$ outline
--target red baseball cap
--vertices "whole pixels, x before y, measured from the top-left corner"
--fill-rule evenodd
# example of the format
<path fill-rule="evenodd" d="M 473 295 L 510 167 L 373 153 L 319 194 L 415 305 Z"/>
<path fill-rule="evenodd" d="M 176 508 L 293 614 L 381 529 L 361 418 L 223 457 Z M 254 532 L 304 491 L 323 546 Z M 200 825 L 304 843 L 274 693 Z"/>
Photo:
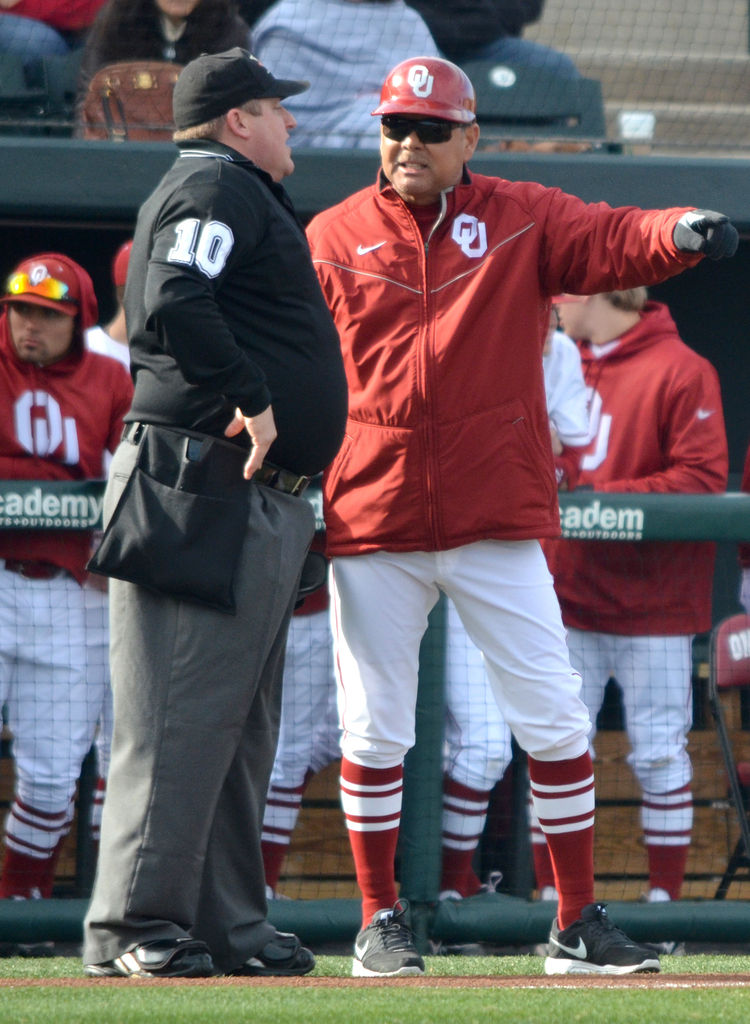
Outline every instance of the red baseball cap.
<path fill-rule="evenodd" d="M 112 266 L 112 277 L 115 287 L 119 287 L 124 286 L 126 282 L 128 266 L 133 243 L 132 238 L 120 246 L 114 256 Z"/>
<path fill-rule="evenodd" d="M 10 275 L 6 283 L 4 295 L 0 296 L 0 303 L 10 303 L 16 301 L 47 307 L 73 317 L 78 313 L 81 298 L 79 279 L 73 268 L 47 254 L 23 260 Z"/>

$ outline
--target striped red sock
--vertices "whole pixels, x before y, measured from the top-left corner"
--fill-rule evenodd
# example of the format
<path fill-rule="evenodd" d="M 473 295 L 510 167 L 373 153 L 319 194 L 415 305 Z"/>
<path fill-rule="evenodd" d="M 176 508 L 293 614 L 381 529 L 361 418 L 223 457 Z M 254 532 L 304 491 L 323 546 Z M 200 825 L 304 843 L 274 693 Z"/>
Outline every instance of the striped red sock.
<path fill-rule="evenodd" d="M 681 895 L 688 855 L 690 849 L 689 845 L 669 846 L 658 846 L 647 843 L 647 849 L 649 872 L 649 888 L 654 889 L 662 889 L 666 891 L 672 900 L 678 900 Z"/>
<path fill-rule="evenodd" d="M 54 853 L 42 858 L 33 857 L 10 848 L 6 848 L 0 884 L 0 899 L 15 898 L 38 898 L 50 896 L 57 858 Z"/>
<path fill-rule="evenodd" d="M 100 776 L 98 776 L 92 798 L 91 817 L 91 838 L 94 842 L 99 843 L 101 836 L 101 822 L 103 806 L 106 793 L 106 779 Z"/>
<path fill-rule="evenodd" d="M 262 857 L 266 884 L 275 892 L 277 888 L 283 864 L 287 853 L 289 849 L 289 843 L 282 844 L 268 841 L 264 839 L 261 844 Z"/>
<path fill-rule="evenodd" d="M 464 897 L 475 895 L 480 890 L 480 881 L 472 867 L 475 852 L 485 826 L 490 790 L 477 790 L 458 782 L 446 775 L 444 779 L 442 831 L 442 869 L 440 891 L 454 890 Z"/>
<path fill-rule="evenodd" d="M 546 838 L 537 819 L 531 794 L 529 793 L 527 810 L 529 822 L 529 829 L 534 867 L 534 871 L 537 890 L 555 887 L 555 878 Z"/>
<path fill-rule="evenodd" d="M 577 758 L 563 761 L 545 762 L 529 757 L 530 788 L 536 814 L 547 842 L 554 871 L 555 885 L 559 896 L 558 919 L 560 927 L 564 929 L 580 917 L 583 907 L 594 901 L 593 850 L 595 799 L 593 769 L 590 754 L 586 753 Z"/>
<path fill-rule="evenodd" d="M 298 819 L 303 794 L 307 784 L 308 776 L 297 787 L 283 787 L 273 784 L 269 787 L 264 814 L 261 839 L 261 845 L 266 884 L 275 890 L 279 880 L 284 859 L 288 851 L 292 835 Z"/>
<path fill-rule="evenodd" d="M 399 832 L 403 782 L 403 765 L 382 769 L 364 767 L 341 758 L 341 796 L 358 882 L 363 898 L 362 911 L 364 928 L 378 910 L 392 907 L 397 899 L 394 863 Z"/>
<path fill-rule="evenodd" d="M 649 884 L 651 889 L 664 889 L 673 901 L 680 898 L 692 834 L 693 808 L 691 785 L 689 783 L 679 789 L 659 794 L 644 791 L 642 802 L 642 824 L 648 856 L 649 872 Z"/>

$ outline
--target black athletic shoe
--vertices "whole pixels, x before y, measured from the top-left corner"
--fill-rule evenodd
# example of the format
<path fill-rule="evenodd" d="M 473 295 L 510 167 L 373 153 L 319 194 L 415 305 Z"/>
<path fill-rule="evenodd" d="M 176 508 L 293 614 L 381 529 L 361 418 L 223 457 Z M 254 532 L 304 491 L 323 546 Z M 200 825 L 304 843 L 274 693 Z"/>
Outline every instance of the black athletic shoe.
<path fill-rule="evenodd" d="M 420 975 L 424 974 L 425 965 L 416 948 L 412 932 L 405 923 L 405 915 L 408 908 L 406 901 L 398 900 L 392 909 L 380 910 L 374 915 L 370 924 L 358 933 L 355 942 L 352 975 L 356 977 L 386 977 Z"/>
<path fill-rule="evenodd" d="M 290 933 L 278 932 L 261 950 L 239 967 L 227 973 L 232 976 L 299 976 L 307 974 L 315 968 L 315 959 L 311 951 L 302 945 L 298 937 Z"/>
<path fill-rule="evenodd" d="M 659 958 L 653 949 L 636 944 L 610 921 L 604 904 L 590 904 L 583 908 L 581 917 L 564 930 L 559 930 L 556 919 L 552 925 L 549 939 L 548 954 L 545 961 L 545 974 L 550 975 L 575 974 L 600 974 L 621 975 L 633 973 L 654 973 L 660 970 Z"/>
<path fill-rule="evenodd" d="M 112 960 L 102 963 L 84 964 L 84 974 L 93 977 L 131 977 L 167 978 L 184 977 L 213 977 L 216 972 L 208 947 L 204 942 L 189 938 L 155 940 L 142 943 Z"/>

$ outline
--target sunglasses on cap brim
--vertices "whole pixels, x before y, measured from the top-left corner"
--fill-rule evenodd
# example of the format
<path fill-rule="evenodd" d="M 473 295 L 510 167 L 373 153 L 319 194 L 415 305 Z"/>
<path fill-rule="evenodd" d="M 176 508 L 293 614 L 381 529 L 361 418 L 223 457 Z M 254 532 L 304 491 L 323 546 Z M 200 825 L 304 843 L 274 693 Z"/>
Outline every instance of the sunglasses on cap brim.
<path fill-rule="evenodd" d="M 52 277 L 46 277 L 37 282 L 32 282 L 26 273 L 18 273 L 10 278 L 7 284 L 7 295 L 16 296 L 21 299 L 26 295 L 34 295 L 57 301 L 68 302 L 74 301 L 69 297 L 69 289 L 68 285 Z"/>
<path fill-rule="evenodd" d="M 425 144 L 435 144 L 447 142 L 450 138 L 455 128 L 465 126 L 458 123 L 440 119 L 418 119 L 389 114 L 382 116 L 381 121 L 383 132 L 386 138 L 395 141 L 403 141 L 408 135 L 415 133 L 421 142 Z"/>

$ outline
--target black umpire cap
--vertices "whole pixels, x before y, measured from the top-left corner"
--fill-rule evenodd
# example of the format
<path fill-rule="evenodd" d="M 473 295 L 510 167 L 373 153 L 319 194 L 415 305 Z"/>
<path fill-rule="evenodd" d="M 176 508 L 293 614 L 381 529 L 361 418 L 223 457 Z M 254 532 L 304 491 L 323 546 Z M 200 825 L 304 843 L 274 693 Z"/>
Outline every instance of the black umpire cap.
<path fill-rule="evenodd" d="M 309 82 L 277 79 L 248 51 L 240 47 L 236 47 L 217 54 L 202 54 L 187 64 L 178 77 L 173 94 L 173 117 L 178 131 L 208 122 L 253 99 L 272 98 L 283 98 L 303 92 L 309 87 Z"/>

